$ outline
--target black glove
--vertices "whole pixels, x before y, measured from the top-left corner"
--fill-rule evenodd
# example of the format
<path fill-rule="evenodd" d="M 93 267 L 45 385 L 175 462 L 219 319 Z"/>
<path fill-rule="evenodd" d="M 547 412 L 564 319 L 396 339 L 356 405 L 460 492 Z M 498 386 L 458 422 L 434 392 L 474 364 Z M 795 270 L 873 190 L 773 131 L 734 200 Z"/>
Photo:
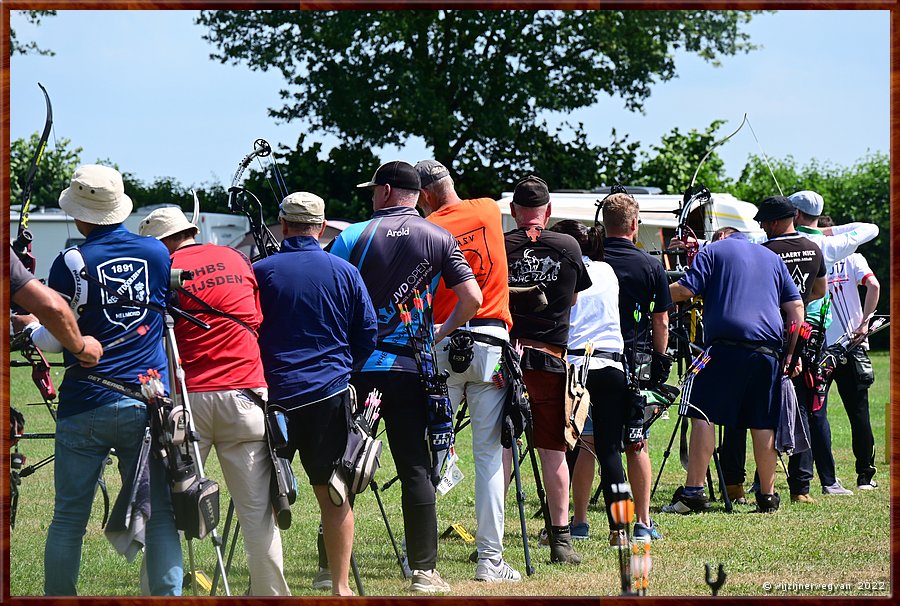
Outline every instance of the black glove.
<path fill-rule="evenodd" d="M 667 354 L 653 351 L 651 357 L 651 364 L 649 386 L 657 386 L 666 382 L 669 376 L 673 362 L 673 358 Z"/>

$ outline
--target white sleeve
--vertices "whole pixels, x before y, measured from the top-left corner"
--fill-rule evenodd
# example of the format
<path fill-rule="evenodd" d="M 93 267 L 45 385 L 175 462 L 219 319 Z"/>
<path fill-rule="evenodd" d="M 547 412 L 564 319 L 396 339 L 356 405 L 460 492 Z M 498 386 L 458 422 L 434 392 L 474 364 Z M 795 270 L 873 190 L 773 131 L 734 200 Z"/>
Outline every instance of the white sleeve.
<path fill-rule="evenodd" d="M 26 327 L 33 329 L 31 333 L 31 338 L 34 345 L 44 352 L 51 353 L 60 353 L 65 349 L 60 342 L 52 335 L 48 329 L 36 322 L 35 322 Z"/>
<path fill-rule="evenodd" d="M 828 269 L 836 262 L 845 258 L 856 251 L 860 245 L 870 241 L 879 235 L 879 227 L 874 224 L 857 222 L 839 226 L 832 227 L 832 236 L 826 236 L 819 241 Z"/>
<path fill-rule="evenodd" d="M 869 275 L 875 275 L 864 256 L 858 253 L 854 253 L 848 260 L 852 261 L 852 266 L 857 284 L 862 284 L 865 278 Z"/>

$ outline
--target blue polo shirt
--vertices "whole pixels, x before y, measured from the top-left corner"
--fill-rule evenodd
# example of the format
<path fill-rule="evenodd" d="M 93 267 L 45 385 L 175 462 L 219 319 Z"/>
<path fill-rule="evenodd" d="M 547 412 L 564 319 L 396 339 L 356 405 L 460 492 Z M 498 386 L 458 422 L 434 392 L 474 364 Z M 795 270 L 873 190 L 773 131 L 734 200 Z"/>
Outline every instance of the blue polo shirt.
<path fill-rule="evenodd" d="M 704 299 L 704 335 L 707 346 L 717 338 L 751 342 L 782 348 L 784 324 L 780 306 L 787 302 L 802 299 L 781 257 L 765 247 L 751 242 L 744 233 L 735 233 L 720 241 L 708 244 L 700 250 L 688 272 L 677 282 Z"/>
<path fill-rule="evenodd" d="M 97 366 L 87 369 L 76 366 L 67 371 L 59 392 L 59 417 L 66 417 L 117 401 L 122 395 L 85 379 L 88 373 L 110 378 L 126 385 L 136 391 L 140 390 L 139 376 L 151 368 L 160 371 L 164 383 L 168 389 L 168 367 L 163 345 L 164 320 L 160 313 L 128 304 L 125 298 L 162 307 L 166 304 L 171 263 L 167 249 L 159 240 L 131 233 L 121 224 L 96 227 L 81 245 L 65 250 L 54 260 L 48 279 L 49 286 L 69 298 L 78 317 L 78 324 L 82 333 L 94 337 L 102 343 L 109 343 L 141 325 L 150 327 L 146 334 L 105 350 Z M 79 252 L 88 273 L 104 284 L 122 293 L 121 299 L 78 276 Z M 70 352 L 64 352 L 64 361 L 67 367 L 78 362 Z M 67 266 L 67 257 L 73 266 Z"/>
<path fill-rule="evenodd" d="M 289 409 L 318 401 L 341 392 L 347 388 L 351 371 L 372 353 L 376 342 L 377 326 L 374 308 L 358 271 L 347 262 L 323 251 L 316 238 L 309 236 L 295 236 L 284 240 L 278 253 L 260 260 L 253 267 L 259 287 L 263 320 L 259 330 L 259 343 L 271 403 L 290 401 Z"/>

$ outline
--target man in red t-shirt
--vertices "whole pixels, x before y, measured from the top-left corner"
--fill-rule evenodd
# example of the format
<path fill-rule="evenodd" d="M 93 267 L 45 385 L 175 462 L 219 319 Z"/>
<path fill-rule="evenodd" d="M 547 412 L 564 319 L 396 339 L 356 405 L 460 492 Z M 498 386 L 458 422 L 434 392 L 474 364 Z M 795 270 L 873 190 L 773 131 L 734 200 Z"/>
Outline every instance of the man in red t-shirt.
<path fill-rule="evenodd" d="M 502 356 L 502 346 L 477 340 L 483 335 L 508 342 L 512 320 L 509 308 L 508 273 L 500 210 L 495 201 L 487 198 L 460 200 L 448 169 L 437 161 L 425 160 L 417 163 L 415 167 L 421 182 L 419 202 L 429 221 L 446 229 L 453 235 L 471 267 L 483 295 L 483 303 L 473 318 L 459 329 L 471 333 L 474 340 L 472 360 L 464 371 L 456 372 L 449 363 L 446 340 L 436 348 L 438 367 L 450 373 L 446 383 L 453 406 L 457 409 L 464 396 L 469 409 L 476 478 L 475 501 L 477 525 L 476 540 L 478 555 L 475 580 L 491 582 L 521 580 L 521 575 L 502 559 L 502 542 L 504 525 L 505 477 L 500 437 L 507 386 L 498 389 L 492 380 Z M 459 298 L 440 281 L 434 297 L 434 322 L 439 325 L 446 321 Z"/>
<path fill-rule="evenodd" d="M 154 210 L 140 223 L 139 234 L 158 238 L 169 250 L 173 263 L 172 268 L 193 271 L 193 279 L 186 281 L 183 288 L 189 294 L 179 293 L 179 306 L 210 325 L 210 330 L 205 330 L 183 319 L 176 320 L 175 331 L 203 461 L 214 446 L 242 528 L 251 582 L 250 595 L 269 596 L 291 595 L 284 576 L 281 538 L 270 503 L 269 488 L 272 465 L 265 434 L 264 411 L 241 391 L 249 388 L 265 399 L 267 392 L 256 332 L 262 320 L 257 282 L 250 262 L 243 254 L 229 247 L 196 243 L 195 237 L 199 231 L 176 206 Z"/>

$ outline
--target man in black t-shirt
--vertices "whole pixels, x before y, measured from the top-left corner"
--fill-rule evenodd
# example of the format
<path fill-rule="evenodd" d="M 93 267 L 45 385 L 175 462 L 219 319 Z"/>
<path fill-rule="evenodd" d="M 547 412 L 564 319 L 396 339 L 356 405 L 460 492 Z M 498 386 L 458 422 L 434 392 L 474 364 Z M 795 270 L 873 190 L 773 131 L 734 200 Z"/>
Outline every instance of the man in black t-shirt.
<path fill-rule="evenodd" d="M 538 177 L 530 176 L 516 185 L 510 211 L 518 228 L 504 235 L 509 268 L 510 304 L 514 324 L 509 336 L 523 346 L 522 370 L 532 407 L 534 430 L 534 445 L 541 459 L 551 523 L 549 534 L 552 562 L 578 564 L 582 559 L 572 546 L 568 516 L 569 506 L 569 471 L 566 461 L 564 394 L 566 378 L 565 352 L 568 339 L 570 311 L 578 292 L 590 288 L 591 282 L 582 261 L 579 243 L 569 235 L 544 230 L 550 218 L 551 208 L 547 184 Z"/>
<path fill-rule="evenodd" d="M 769 238 L 763 245 L 779 255 L 785 263 L 805 305 L 811 301 L 824 297 L 827 290 L 826 269 L 822 252 L 818 245 L 797 232 L 792 221 L 797 211 L 786 197 L 778 196 L 767 198 L 760 204 L 756 219 Z"/>
<path fill-rule="evenodd" d="M 604 259 L 613 269 L 619 281 L 619 313 L 625 353 L 630 372 L 634 375 L 650 359 L 651 378 L 642 384 L 649 386 L 659 385 L 667 380 L 672 361 L 666 353 L 668 345 L 668 311 L 673 305 L 664 268 L 660 262 L 634 245 L 639 223 L 639 205 L 633 197 L 623 192 L 609 195 L 603 205 L 603 221 L 607 234 L 604 244 Z M 628 446 L 625 451 L 628 475 L 635 503 L 636 520 L 640 525 L 640 529 L 654 539 L 661 537 L 650 517 L 651 468 L 649 455 L 645 440 Z M 637 321 L 635 312 L 640 312 Z"/>

